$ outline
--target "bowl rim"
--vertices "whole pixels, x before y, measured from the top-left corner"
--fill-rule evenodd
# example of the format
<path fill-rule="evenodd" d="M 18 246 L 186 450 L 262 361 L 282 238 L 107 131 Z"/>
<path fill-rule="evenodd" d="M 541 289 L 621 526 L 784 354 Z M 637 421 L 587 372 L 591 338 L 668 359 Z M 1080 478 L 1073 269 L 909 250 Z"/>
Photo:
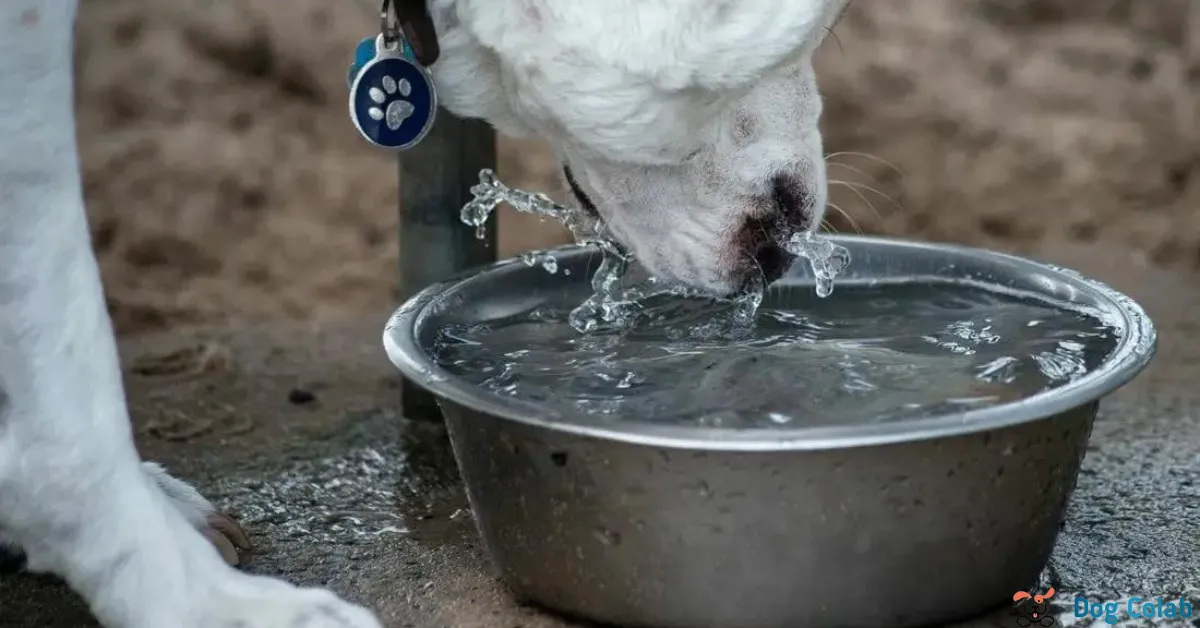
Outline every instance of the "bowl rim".
<path fill-rule="evenodd" d="M 990 431 L 1054 416 L 1097 401 L 1128 383 L 1148 365 L 1157 350 L 1157 331 L 1147 314 L 1136 301 L 1106 284 L 1066 268 L 977 247 L 870 236 L 830 235 L 831 239 L 845 246 L 896 247 L 922 252 L 980 257 L 1043 273 L 1088 292 L 1119 315 L 1121 336 L 1107 360 L 1097 369 L 1068 384 L 1015 401 L 962 412 L 892 422 L 787 428 L 723 428 L 634 422 L 602 425 L 563 421 L 560 415 L 534 403 L 480 393 L 477 388 L 440 368 L 417 343 L 415 331 L 432 303 L 457 284 L 485 273 L 524 264 L 518 256 L 468 270 L 424 288 L 397 309 L 384 327 L 383 342 L 387 355 L 402 375 L 430 392 L 442 402 L 450 402 L 489 416 L 558 432 L 632 444 L 664 448 L 715 451 L 797 451 L 843 449 L 930 440 Z M 571 244 L 551 250 L 566 254 L 579 254 L 592 248 Z"/>

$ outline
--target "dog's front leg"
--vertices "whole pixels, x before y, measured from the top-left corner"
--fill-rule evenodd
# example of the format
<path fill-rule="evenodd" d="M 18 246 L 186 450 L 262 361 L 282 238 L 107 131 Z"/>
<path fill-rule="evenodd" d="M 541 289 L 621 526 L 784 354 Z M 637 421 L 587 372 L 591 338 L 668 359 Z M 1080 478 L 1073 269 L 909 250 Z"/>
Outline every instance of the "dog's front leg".
<path fill-rule="evenodd" d="M 114 628 L 378 628 L 371 614 L 322 590 L 297 588 L 276 580 L 243 574 L 227 566 L 221 556 L 194 526 L 211 507 L 188 487 L 138 460 L 128 420 L 115 345 L 86 224 L 76 152 L 72 90 L 72 37 L 75 0 L 3 0 L 0 4 L 0 539 L 24 549 L 30 569 L 57 573 L 82 594 L 103 624 Z"/>

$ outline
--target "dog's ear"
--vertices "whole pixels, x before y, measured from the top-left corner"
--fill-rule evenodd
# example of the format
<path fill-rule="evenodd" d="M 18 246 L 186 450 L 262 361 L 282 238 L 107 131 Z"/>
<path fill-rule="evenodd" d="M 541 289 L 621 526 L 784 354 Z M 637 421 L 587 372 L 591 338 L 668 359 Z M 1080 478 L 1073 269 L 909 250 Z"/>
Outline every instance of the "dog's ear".
<path fill-rule="evenodd" d="M 1055 592 L 1053 587 L 1050 587 L 1046 593 L 1034 596 L 1034 599 L 1037 604 L 1041 604 L 1053 596 Z"/>

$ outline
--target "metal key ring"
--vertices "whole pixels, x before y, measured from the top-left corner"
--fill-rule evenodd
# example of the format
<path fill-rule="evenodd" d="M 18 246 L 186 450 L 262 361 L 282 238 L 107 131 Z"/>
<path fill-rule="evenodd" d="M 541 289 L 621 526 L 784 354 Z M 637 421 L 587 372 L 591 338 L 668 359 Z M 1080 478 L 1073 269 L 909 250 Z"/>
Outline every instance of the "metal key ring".
<path fill-rule="evenodd" d="M 383 38 L 383 43 L 386 48 L 391 49 L 396 46 L 401 38 L 400 18 L 397 11 L 393 11 L 393 4 L 392 0 L 382 0 L 380 16 L 380 31 Z M 389 21 L 389 16 L 395 16 L 394 21 Z"/>

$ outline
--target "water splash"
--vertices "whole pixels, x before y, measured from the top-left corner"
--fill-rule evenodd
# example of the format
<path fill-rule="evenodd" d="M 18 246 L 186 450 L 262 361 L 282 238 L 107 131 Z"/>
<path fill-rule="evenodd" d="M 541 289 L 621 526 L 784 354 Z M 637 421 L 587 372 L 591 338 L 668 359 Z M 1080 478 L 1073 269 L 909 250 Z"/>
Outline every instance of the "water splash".
<path fill-rule="evenodd" d="M 544 251 L 532 251 L 522 254 L 521 259 L 529 267 L 541 266 L 547 272 L 551 274 L 557 273 L 558 269 L 557 259 L 553 253 Z"/>
<path fill-rule="evenodd" d="M 815 292 L 821 298 L 827 297 L 832 293 L 834 279 L 845 270 L 850 260 L 849 250 L 821 236 L 813 231 L 804 231 L 793 236 L 784 248 L 789 252 L 805 259 L 809 262 L 816 283 Z"/>
<path fill-rule="evenodd" d="M 608 235 L 601 220 L 589 214 L 557 204 L 546 195 L 511 188 L 500 182 L 493 170 L 485 169 L 479 173 L 479 183 L 469 189 L 473 197 L 461 210 L 461 222 L 476 228 L 477 238 L 484 239 L 486 222 L 502 202 L 521 212 L 559 220 L 571 233 L 577 245 L 596 246 L 602 252 L 602 260 L 591 280 L 593 294 L 570 313 L 570 325 L 581 333 L 592 332 L 604 327 L 627 327 L 633 323 L 643 299 L 661 294 L 688 295 L 691 291 L 678 286 L 663 286 L 652 280 L 641 286 L 622 288 L 620 283 L 634 257 Z M 811 231 L 805 231 L 792 237 L 784 246 L 789 252 L 805 259 L 809 264 L 816 282 L 816 294 L 824 299 L 832 293 L 834 280 L 849 264 L 849 252 L 843 247 Z M 743 326 L 752 325 L 763 298 L 764 285 L 756 281 L 734 299 L 733 324 Z M 530 266 L 540 266 L 548 272 L 557 273 L 559 266 L 552 252 L 536 251 L 522 255 L 523 262 Z"/>
<path fill-rule="evenodd" d="M 603 228 L 599 220 L 584 213 L 559 205 L 545 195 L 510 188 L 500 182 L 492 169 L 483 169 L 479 174 L 479 183 L 469 189 L 474 198 L 462 208 L 460 218 L 463 223 L 476 227 L 476 238 L 483 239 L 486 234 L 486 222 L 499 204 L 506 203 L 519 212 L 552 218 L 561 222 L 573 235 L 577 244 L 586 245 L 609 240 L 603 234 Z"/>
<path fill-rule="evenodd" d="M 576 244 L 596 246 L 602 253 L 602 261 L 592 279 L 593 295 L 572 312 L 571 325 L 581 333 L 596 329 L 605 324 L 622 326 L 631 318 L 636 301 L 617 295 L 617 288 L 632 258 L 629 254 L 605 233 L 601 221 L 585 213 L 557 204 L 544 194 L 512 189 L 500 182 L 492 169 L 483 169 L 479 175 L 479 183 L 468 190 L 474 198 L 462 208 L 460 218 L 463 223 L 476 228 L 476 236 L 481 239 L 485 236 L 485 224 L 500 203 L 506 203 L 519 212 L 557 219 L 571 232 Z M 540 265 L 549 272 L 557 272 L 558 265 L 551 252 L 538 252 L 523 256 L 524 263 L 531 265 Z"/>

